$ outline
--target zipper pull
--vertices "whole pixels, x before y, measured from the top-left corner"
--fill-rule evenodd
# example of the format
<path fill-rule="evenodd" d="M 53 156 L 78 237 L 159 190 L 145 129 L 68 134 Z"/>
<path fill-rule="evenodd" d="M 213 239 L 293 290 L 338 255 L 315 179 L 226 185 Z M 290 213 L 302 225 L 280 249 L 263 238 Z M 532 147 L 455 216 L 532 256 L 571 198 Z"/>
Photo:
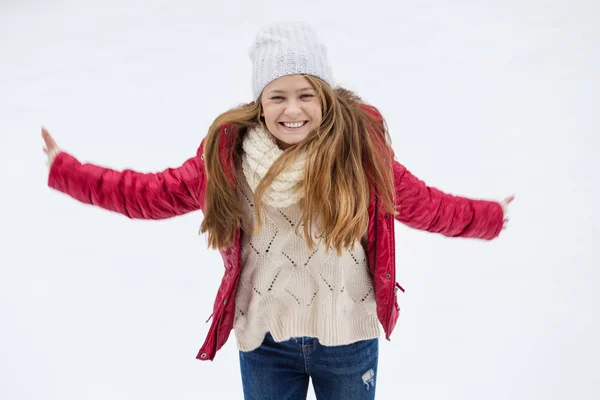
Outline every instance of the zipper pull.
<path fill-rule="evenodd" d="M 396 285 L 395 291 L 397 292 L 398 288 L 399 289 L 404 293 L 405 291 L 403 287 L 402 287 L 397 281 L 395 285 Z"/>

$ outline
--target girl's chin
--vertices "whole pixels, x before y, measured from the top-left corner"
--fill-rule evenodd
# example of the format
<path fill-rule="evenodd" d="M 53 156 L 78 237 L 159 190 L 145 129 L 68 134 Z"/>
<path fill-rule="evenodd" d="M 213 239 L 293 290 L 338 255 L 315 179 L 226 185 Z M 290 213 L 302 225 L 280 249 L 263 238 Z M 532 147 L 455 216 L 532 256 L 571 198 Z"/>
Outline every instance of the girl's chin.
<path fill-rule="evenodd" d="M 276 141 L 278 145 L 281 149 L 285 149 L 287 148 L 295 145 L 302 141 L 305 137 L 294 138 L 290 138 L 282 139 L 278 137 L 276 137 Z"/>

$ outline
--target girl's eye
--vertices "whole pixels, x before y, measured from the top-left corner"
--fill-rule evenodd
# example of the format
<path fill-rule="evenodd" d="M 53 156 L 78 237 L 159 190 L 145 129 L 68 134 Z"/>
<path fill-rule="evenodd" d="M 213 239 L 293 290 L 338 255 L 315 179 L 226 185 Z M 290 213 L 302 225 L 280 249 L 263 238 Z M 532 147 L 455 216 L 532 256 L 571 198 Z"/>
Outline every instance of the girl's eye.
<path fill-rule="evenodd" d="M 270 98 L 272 99 L 270 100 L 280 100 L 284 98 L 281 96 L 274 96 Z"/>
<path fill-rule="evenodd" d="M 307 99 L 312 98 L 315 96 L 312 94 L 304 94 L 300 96 L 302 97 L 301 98 Z"/>

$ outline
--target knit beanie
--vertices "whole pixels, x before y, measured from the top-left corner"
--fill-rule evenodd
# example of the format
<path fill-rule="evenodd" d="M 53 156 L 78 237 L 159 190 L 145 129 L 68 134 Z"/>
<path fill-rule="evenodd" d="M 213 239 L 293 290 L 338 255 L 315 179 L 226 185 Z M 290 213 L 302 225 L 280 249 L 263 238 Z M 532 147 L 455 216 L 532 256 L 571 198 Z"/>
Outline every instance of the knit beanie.
<path fill-rule="evenodd" d="M 277 78 L 288 75 L 299 74 L 313 75 L 321 79 L 333 87 L 333 78 L 327 55 L 327 51 L 324 45 L 319 41 L 316 33 L 308 24 L 301 22 L 279 22 L 260 28 L 254 43 L 251 47 L 249 53 L 252 64 L 252 76 L 254 101 L 258 100 L 265 86 Z"/>

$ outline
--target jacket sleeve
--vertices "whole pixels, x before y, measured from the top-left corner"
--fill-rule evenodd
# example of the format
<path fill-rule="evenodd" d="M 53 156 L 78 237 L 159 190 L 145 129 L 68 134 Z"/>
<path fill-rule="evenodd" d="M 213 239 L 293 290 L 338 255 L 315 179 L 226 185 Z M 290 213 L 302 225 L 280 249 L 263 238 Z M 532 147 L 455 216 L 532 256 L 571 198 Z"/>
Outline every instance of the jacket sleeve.
<path fill-rule="evenodd" d="M 203 142 L 195 155 L 176 168 L 170 168 L 158 173 L 142 173 L 131 170 L 119 171 L 91 164 L 84 164 L 66 152 L 62 152 L 55 157 L 50 167 L 48 186 L 84 203 L 122 214 L 132 219 L 164 219 L 180 215 L 203 208 L 205 188 L 205 180 L 204 162 L 201 156 L 203 146 Z"/>
<path fill-rule="evenodd" d="M 425 183 L 414 176 L 402 165 L 395 160 L 393 165 L 395 186 L 395 205 L 398 212 L 396 218 L 400 221 L 413 228 L 438 233 L 451 237 L 477 238 L 490 240 L 498 236 L 502 229 L 504 216 L 500 203 L 493 201 L 475 200 L 444 193 L 436 188 L 428 187 Z"/>

